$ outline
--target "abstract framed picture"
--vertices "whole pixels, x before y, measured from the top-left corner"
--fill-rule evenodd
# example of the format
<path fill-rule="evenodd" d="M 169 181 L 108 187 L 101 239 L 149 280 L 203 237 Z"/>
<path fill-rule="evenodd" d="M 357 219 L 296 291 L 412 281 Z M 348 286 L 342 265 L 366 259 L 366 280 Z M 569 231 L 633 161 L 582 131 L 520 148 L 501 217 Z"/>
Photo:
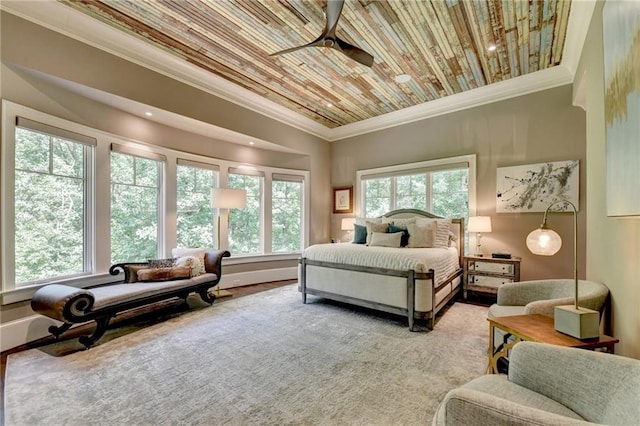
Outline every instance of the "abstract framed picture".
<path fill-rule="evenodd" d="M 333 189 L 333 213 L 353 213 L 353 186 L 349 186 L 347 187 L 337 187 Z"/>
<path fill-rule="evenodd" d="M 551 162 L 509 167 L 502 167 L 497 169 L 497 186 L 496 213 L 535 212 L 543 212 L 553 203 L 565 200 L 574 204 L 577 210 L 579 203 L 579 160 L 574 160 L 567 161 Z M 568 203 L 562 204 L 561 202 L 553 207 L 552 211 L 573 211 Z"/>
<path fill-rule="evenodd" d="M 608 0 L 603 10 L 604 82 L 606 145 L 606 197 L 607 217 L 640 216 L 640 60 L 640 1 L 616 1 Z"/>

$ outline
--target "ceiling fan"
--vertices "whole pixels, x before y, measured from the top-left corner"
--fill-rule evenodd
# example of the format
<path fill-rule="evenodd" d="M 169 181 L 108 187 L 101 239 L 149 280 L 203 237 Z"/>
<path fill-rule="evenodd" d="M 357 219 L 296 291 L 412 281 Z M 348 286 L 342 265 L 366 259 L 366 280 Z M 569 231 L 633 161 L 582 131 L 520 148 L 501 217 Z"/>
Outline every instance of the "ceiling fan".
<path fill-rule="evenodd" d="M 305 45 L 295 47 L 287 49 L 271 54 L 270 56 L 285 54 L 307 47 L 325 47 L 332 48 L 339 51 L 350 58 L 366 66 L 371 67 L 374 61 L 374 57 L 365 51 L 342 40 L 336 36 L 336 29 L 342 10 L 344 4 L 344 0 L 327 0 L 326 15 L 326 23 L 325 28 L 320 36 L 312 42 Z"/>

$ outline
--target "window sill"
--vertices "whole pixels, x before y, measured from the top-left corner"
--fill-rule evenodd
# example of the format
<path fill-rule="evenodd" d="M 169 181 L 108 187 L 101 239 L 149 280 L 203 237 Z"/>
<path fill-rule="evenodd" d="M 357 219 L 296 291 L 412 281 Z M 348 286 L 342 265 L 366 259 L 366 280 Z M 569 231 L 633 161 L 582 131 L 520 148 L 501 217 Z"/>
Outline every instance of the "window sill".
<path fill-rule="evenodd" d="M 254 263 L 278 261 L 289 260 L 296 260 L 300 257 L 302 252 L 290 252 L 286 253 L 255 254 L 232 255 L 230 258 L 223 258 L 223 265 L 227 265 L 246 264 Z"/>

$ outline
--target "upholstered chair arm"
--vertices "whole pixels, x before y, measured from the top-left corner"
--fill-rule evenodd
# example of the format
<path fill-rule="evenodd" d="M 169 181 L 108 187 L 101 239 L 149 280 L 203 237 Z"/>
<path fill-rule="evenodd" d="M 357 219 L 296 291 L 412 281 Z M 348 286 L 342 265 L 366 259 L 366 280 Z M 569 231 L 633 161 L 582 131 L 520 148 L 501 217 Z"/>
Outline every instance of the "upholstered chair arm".
<path fill-rule="evenodd" d="M 637 360 L 604 353 L 531 342 L 521 342 L 514 346 L 509 357 L 509 381 L 546 396 L 562 404 L 591 422 L 607 424 L 636 424 L 640 416 L 640 364 Z"/>
<path fill-rule="evenodd" d="M 225 257 L 230 257 L 230 252 L 226 250 L 207 250 L 205 253 L 205 268 L 206 272 L 214 273 L 219 277 L 221 277 L 222 259 Z"/>
<path fill-rule="evenodd" d="M 37 290 L 32 297 L 31 302 L 31 307 L 34 312 L 65 322 L 73 321 L 86 315 L 91 309 L 95 300 L 93 295 L 90 291 L 65 285 L 49 284 Z"/>
<path fill-rule="evenodd" d="M 553 317 L 554 315 L 554 310 L 555 306 L 568 305 L 573 305 L 575 300 L 571 297 L 566 297 L 568 298 L 564 298 L 545 300 L 540 300 L 531 302 L 525 305 L 525 314 L 540 314 Z"/>
<path fill-rule="evenodd" d="M 504 306 L 524 306 L 533 301 L 537 301 L 543 299 L 548 299 L 557 298 L 558 291 L 562 289 L 566 286 L 566 280 L 541 280 L 539 281 L 525 281 L 513 283 L 507 283 L 502 285 L 498 288 L 497 299 L 497 304 Z M 569 295 L 564 294 L 565 297 Z"/>
<path fill-rule="evenodd" d="M 449 392 L 435 414 L 432 422 L 432 426 L 457 425 L 510 425 L 529 425 L 533 424 L 540 425 L 585 425 L 589 423 L 512 402 L 482 391 L 465 388 L 458 388 Z"/>

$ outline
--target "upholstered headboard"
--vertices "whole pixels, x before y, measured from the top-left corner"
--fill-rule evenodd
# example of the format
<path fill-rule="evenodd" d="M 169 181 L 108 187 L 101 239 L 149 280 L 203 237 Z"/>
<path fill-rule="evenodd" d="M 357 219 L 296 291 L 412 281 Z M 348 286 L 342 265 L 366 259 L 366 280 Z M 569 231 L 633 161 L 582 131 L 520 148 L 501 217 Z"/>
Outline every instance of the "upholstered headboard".
<path fill-rule="evenodd" d="M 390 218 L 407 218 L 416 217 L 435 218 L 437 219 L 442 217 L 429 212 L 416 209 L 397 209 L 389 212 L 383 215 L 383 217 Z M 451 218 L 451 231 L 458 237 L 457 242 L 459 254 L 459 264 L 462 265 L 462 258 L 464 255 L 464 218 Z"/>

